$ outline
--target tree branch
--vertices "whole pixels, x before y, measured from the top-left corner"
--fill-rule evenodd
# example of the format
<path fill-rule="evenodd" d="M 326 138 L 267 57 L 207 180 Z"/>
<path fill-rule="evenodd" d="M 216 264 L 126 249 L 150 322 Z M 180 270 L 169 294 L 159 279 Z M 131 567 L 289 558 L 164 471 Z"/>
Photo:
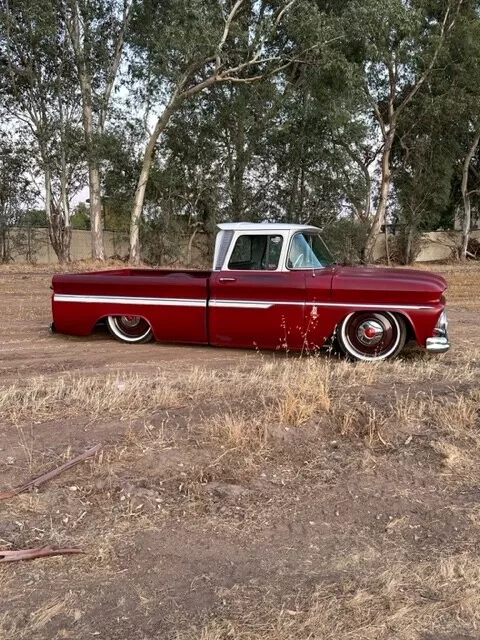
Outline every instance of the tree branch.
<path fill-rule="evenodd" d="M 113 58 L 107 72 L 107 84 L 106 84 L 99 115 L 99 130 L 103 131 L 105 123 L 108 106 L 111 94 L 115 81 L 119 67 L 125 41 L 125 37 L 131 17 L 134 0 L 129 1 L 125 0 L 124 5 L 124 10 L 122 23 L 115 45 L 115 50 Z"/>
<path fill-rule="evenodd" d="M 230 12 L 225 20 L 225 25 L 223 33 L 219 43 L 217 47 L 216 60 L 215 72 L 219 71 L 222 65 L 221 58 L 221 53 L 227 39 L 230 31 L 231 25 L 238 11 L 244 2 L 244 0 L 236 0 L 236 1 Z"/>
<path fill-rule="evenodd" d="M 380 126 L 383 139 L 386 140 L 387 134 L 386 127 L 377 102 L 375 100 L 371 94 L 367 85 L 364 86 L 364 91 L 367 98 L 374 110 L 377 120 Z"/>
<path fill-rule="evenodd" d="M 281 21 L 284 15 L 297 1 L 298 0 L 290 0 L 279 12 L 275 21 L 275 26 L 277 27 Z"/>
<path fill-rule="evenodd" d="M 411 101 L 415 96 L 423 85 L 431 72 L 435 64 L 441 49 L 443 45 L 446 31 L 449 32 L 455 24 L 456 16 L 453 17 L 447 28 L 448 19 L 450 15 L 451 7 L 449 5 L 445 12 L 444 18 L 441 25 L 439 37 L 439 41 L 436 46 L 430 62 L 416 83 L 405 97 L 396 110 L 398 116 Z M 460 7 L 464 0 L 459 0 L 457 7 L 457 14 Z"/>

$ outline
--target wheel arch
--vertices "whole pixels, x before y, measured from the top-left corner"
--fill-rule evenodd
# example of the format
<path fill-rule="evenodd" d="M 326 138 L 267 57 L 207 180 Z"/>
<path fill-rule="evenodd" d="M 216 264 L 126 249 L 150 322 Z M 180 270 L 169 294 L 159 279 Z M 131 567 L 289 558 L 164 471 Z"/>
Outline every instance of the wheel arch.
<path fill-rule="evenodd" d="M 108 317 L 119 316 L 127 316 L 129 315 L 136 316 L 147 322 L 153 331 L 153 327 L 152 322 L 145 314 L 139 313 L 136 310 L 135 313 L 125 313 L 127 312 L 122 313 L 116 312 L 118 313 L 105 313 L 101 314 L 93 326 L 92 330 L 99 324 L 103 322 L 107 322 Z"/>
<path fill-rule="evenodd" d="M 416 336 L 415 326 L 409 314 L 404 311 L 394 311 L 393 314 L 400 318 L 404 322 L 407 333 L 407 340 L 414 340 L 418 343 L 417 334 Z"/>

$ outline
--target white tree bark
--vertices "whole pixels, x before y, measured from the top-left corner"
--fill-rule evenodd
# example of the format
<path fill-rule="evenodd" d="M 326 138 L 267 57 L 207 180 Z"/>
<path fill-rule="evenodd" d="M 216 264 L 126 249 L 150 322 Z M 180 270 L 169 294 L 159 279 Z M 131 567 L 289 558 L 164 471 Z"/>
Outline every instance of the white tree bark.
<path fill-rule="evenodd" d="M 395 127 L 391 127 L 386 135 L 384 147 L 382 152 L 381 165 L 381 183 L 379 200 L 367 239 L 365 247 L 365 260 L 367 263 L 373 261 L 376 240 L 379 234 L 382 223 L 387 225 L 387 221 L 386 214 L 391 181 L 391 169 L 390 164 L 391 152 L 396 130 Z"/>
<path fill-rule="evenodd" d="M 154 152 L 155 146 L 159 138 L 168 125 L 170 119 L 177 107 L 178 92 L 175 92 L 170 102 L 157 122 L 155 127 L 145 148 L 141 172 L 139 177 L 135 194 L 133 209 L 131 214 L 130 231 L 130 264 L 138 265 L 141 259 L 140 252 L 140 225 L 146 188 L 148 180 Z"/>
<path fill-rule="evenodd" d="M 125 0 L 121 27 L 114 46 L 114 54 L 107 69 L 105 87 L 99 98 L 100 105 L 98 109 L 96 122 L 94 118 L 92 80 L 87 64 L 85 34 L 81 24 L 78 0 L 70 0 L 68 5 L 70 13 L 66 18 L 66 24 L 75 57 L 82 99 L 82 106 L 83 122 L 88 159 L 90 202 L 90 211 L 92 242 L 92 259 L 105 260 L 105 253 L 103 235 L 103 213 L 101 187 L 100 168 L 95 147 L 97 138 L 103 135 L 108 112 L 110 98 L 120 64 L 124 46 L 125 36 L 131 18 L 132 0 Z"/>
<path fill-rule="evenodd" d="M 467 254 L 468 244 L 470 236 L 471 226 L 471 203 L 470 194 L 468 190 L 468 181 L 471 162 L 476 152 L 480 142 L 480 133 L 477 133 L 465 158 L 463 165 L 461 189 L 464 211 L 464 215 L 462 229 L 462 237 L 460 255 L 460 260 L 465 262 Z"/>
<path fill-rule="evenodd" d="M 374 110 L 375 117 L 379 123 L 384 145 L 382 153 L 380 196 L 365 247 L 364 257 L 366 262 L 372 262 L 375 244 L 382 222 L 387 226 L 387 209 L 391 180 L 391 152 L 396 133 L 396 129 L 399 117 L 402 112 L 413 99 L 426 81 L 434 67 L 447 33 L 453 28 L 462 0 L 457 1 L 457 14 L 452 15 L 451 5 L 455 4 L 454 0 L 446 8 L 440 30 L 438 40 L 428 65 L 397 107 L 398 92 L 398 71 L 397 62 L 393 53 L 386 65 L 389 79 L 389 89 L 387 115 L 383 115 L 379 104 L 372 95 L 367 86 L 365 89 L 367 97 Z"/>
<path fill-rule="evenodd" d="M 160 137 L 167 127 L 172 116 L 182 102 L 216 84 L 224 82 L 241 82 L 245 83 L 254 82 L 262 79 L 264 74 L 249 78 L 240 78 L 238 73 L 259 64 L 276 60 L 280 58 L 262 58 L 260 50 L 255 52 L 250 59 L 233 67 L 223 69 L 222 56 L 222 50 L 228 38 L 232 23 L 246 0 L 236 0 L 231 10 L 225 20 L 225 26 L 216 50 L 215 56 L 191 67 L 179 80 L 166 107 L 158 119 L 154 130 L 150 136 L 144 152 L 142 167 L 138 181 L 131 215 L 130 232 L 130 263 L 136 265 L 140 263 L 140 236 L 139 232 L 144 203 L 145 193 L 155 147 Z M 212 62 L 216 63 L 205 79 L 185 89 L 188 81 L 192 79 L 193 74 Z M 281 64 L 276 71 L 280 71 L 293 63 L 293 59 L 285 64 Z M 285 10 L 277 19 L 277 25 L 284 12 L 289 9 L 293 2 L 286 4 Z"/>

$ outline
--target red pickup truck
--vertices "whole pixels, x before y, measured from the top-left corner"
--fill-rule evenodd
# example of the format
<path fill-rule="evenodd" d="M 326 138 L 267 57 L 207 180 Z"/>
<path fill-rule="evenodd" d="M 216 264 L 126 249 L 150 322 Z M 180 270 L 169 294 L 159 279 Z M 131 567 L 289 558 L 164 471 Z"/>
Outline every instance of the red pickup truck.
<path fill-rule="evenodd" d="M 339 266 L 335 264 L 317 228 L 303 225 L 234 223 L 220 225 L 216 241 L 213 270 L 125 269 L 54 275 L 52 285 L 53 331 L 78 336 L 89 335 L 100 321 L 105 321 L 113 337 L 127 343 L 140 343 L 152 340 L 220 346 L 298 350 L 319 348 L 334 337 L 346 355 L 354 359 L 372 361 L 394 357 L 401 351 L 407 339 L 412 339 L 430 352 L 441 353 L 449 348 L 444 294 L 448 284 L 440 275 L 414 270 Z"/>

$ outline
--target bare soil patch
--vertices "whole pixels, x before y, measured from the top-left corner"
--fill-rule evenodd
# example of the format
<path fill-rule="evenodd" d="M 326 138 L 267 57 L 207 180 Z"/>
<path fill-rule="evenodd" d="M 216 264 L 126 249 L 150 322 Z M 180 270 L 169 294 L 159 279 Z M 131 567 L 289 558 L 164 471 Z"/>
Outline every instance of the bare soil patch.
<path fill-rule="evenodd" d="M 84 339 L 48 335 L 50 273 L 43 269 L 9 267 L 0 270 L 1 321 L 0 350 L 0 490 L 14 487 L 101 441 L 102 453 L 34 491 L 0 503 L 0 550 L 46 545 L 80 547 L 88 553 L 0 566 L 0 638 L 24 639 L 75 638 L 208 640 L 367 639 L 477 639 L 480 620 L 480 449 L 478 380 L 480 365 L 480 268 L 439 267 L 451 284 L 448 297 L 452 351 L 436 359 L 413 352 L 398 361 L 370 366 L 352 364 L 322 355 L 300 358 L 250 352 L 153 344 L 132 347 L 118 343 L 103 333 Z"/>

